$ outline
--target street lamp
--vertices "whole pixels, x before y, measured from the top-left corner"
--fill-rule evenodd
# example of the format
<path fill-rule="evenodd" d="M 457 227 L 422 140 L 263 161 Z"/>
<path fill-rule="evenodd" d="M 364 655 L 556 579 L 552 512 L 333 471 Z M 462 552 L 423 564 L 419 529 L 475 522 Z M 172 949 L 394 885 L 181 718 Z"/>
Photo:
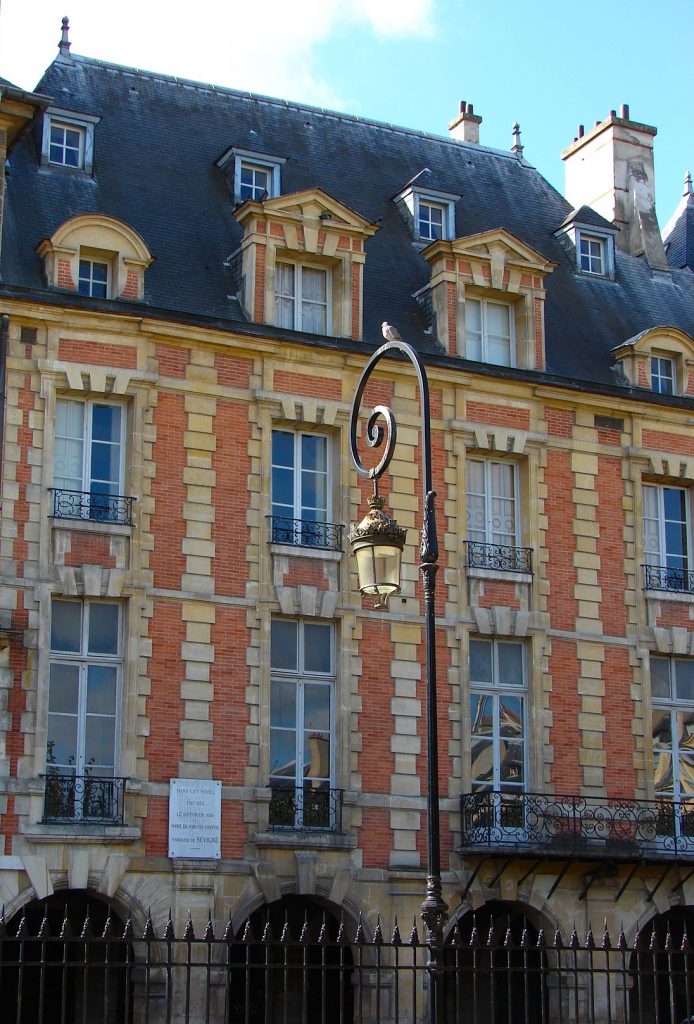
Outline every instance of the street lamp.
<path fill-rule="evenodd" d="M 423 519 L 421 533 L 419 569 L 423 583 L 426 657 L 427 807 L 427 880 L 425 898 L 421 906 L 421 916 L 426 928 L 429 953 L 428 969 L 430 978 L 429 1021 L 435 1024 L 443 1007 L 441 994 L 443 930 L 448 908 L 442 896 L 440 853 L 435 628 L 435 580 L 438 567 L 438 548 L 431 474 L 431 436 L 429 386 L 423 362 L 415 349 L 403 341 L 393 327 L 384 323 L 383 332 L 388 341 L 375 352 L 364 369 L 353 400 L 350 419 L 350 442 L 351 456 L 358 474 L 374 481 L 374 495 L 369 499 L 370 510 L 360 524 L 350 530 L 350 539 L 356 557 L 361 594 L 378 596 L 377 606 L 386 605 L 389 596 L 400 592 L 400 567 L 405 531 L 383 512 L 384 501 L 378 494 L 378 481 L 390 464 L 397 439 L 397 424 L 392 410 L 386 406 L 374 406 L 366 425 L 366 444 L 376 450 L 386 441 L 385 451 L 377 465 L 369 469 L 364 466 L 358 453 L 358 421 L 361 402 L 367 383 L 377 363 L 386 355 L 399 353 L 407 357 L 414 367 L 419 383 L 421 411 L 421 452 L 423 487 Z M 385 420 L 386 428 L 379 422 Z"/>

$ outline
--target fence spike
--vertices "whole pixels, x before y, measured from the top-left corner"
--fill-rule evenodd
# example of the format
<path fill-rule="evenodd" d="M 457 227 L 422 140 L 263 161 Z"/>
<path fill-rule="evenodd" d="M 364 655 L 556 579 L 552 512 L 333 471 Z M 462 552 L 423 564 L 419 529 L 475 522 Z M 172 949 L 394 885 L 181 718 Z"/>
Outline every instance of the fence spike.
<path fill-rule="evenodd" d="M 130 913 L 124 925 L 123 933 L 121 937 L 124 940 L 130 940 L 133 938 L 134 932 L 132 921 Z"/>
<path fill-rule="evenodd" d="M 110 905 L 107 910 L 107 914 L 106 919 L 101 937 L 101 939 L 107 941 L 112 938 L 113 928 L 113 922 L 112 924 Z"/>
<path fill-rule="evenodd" d="M 416 947 L 420 945 L 420 941 L 417 926 L 416 918 L 413 918 L 413 926 L 410 934 L 409 941 L 409 946 Z"/>
<path fill-rule="evenodd" d="M 89 940 L 93 938 L 93 931 L 90 918 L 89 906 L 87 906 L 85 918 L 80 938 L 83 941 Z"/>
<path fill-rule="evenodd" d="M 564 948 L 564 946 L 559 929 L 556 929 L 554 934 L 552 946 L 553 950 L 560 950 Z"/>
<path fill-rule="evenodd" d="M 339 944 L 348 944 L 348 940 L 344 920 L 344 910 L 341 910 L 340 921 L 337 934 L 336 941 Z"/>
<path fill-rule="evenodd" d="M 270 922 L 269 917 L 269 913 L 266 909 L 265 922 L 261 938 L 261 942 L 267 945 L 272 942 L 272 936 Z"/>
<path fill-rule="evenodd" d="M 156 937 L 151 916 L 151 908 L 148 908 L 147 916 L 145 924 L 145 929 L 143 935 L 143 939 L 147 941 L 156 941 Z"/>
<path fill-rule="evenodd" d="M 568 948 L 573 950 L 577 950 L 580 946 L 576 929 L 575 922 L 569 941 Z"/>
<path fill-rule="evenodd" d="M 356 945 L 361 945 L 365 943 L 365 939 L 362 922 L 362 917 L 361 912 L 359 914 L 357 927 L 354 941 Z"/>
<path fill-rule="evenodd" d="M 242 939 L 242 942 L 247 945 L 251 944 L 255 941 L 253 931 L 250 920 L 250 918 L 248 918 L 245 923 Z"/>
<path fill-rule="evenodd" d="M 480 944 L 480 939 L 477 927 L 475 914 L 473 914 L 473 925 L 470 938 L 470 948 L 475 949 L 479 948 Z"/>
<path fill-rule="evenodd" d="M 585 947 L 588 950 L 595 950 L 596 946 L 592 929 L 592 925 L 589 921 L 588 931 L 586 936 Z"/>
<path fill-rule="evenodd" d="M 188 916 L 185 927 L 184 932 L 182 937 L 183 941 L 190 942 L 194 941 L 195 935 L 193 926 L 192 917 L 190 909 L 188 911 Z"/>
<path fill-rule="evenodd" d="M 288 920 L 288 914 L 285 910 L 285 918 L 282 930 L 280 941 L 287 945 L 292 942 L 291 933 Z"/>
<path fill-rule="evenodd" d="M 602 940 L 601 948 L 604 950 L 610 950 L 612 946 L 608 928 L 607 917 L 604 920 L 604 930 Z"/>
<path fill-rule="evenodd" d="M 397 915 L 395 915 L 394 920 L 394 924 L 391 936 L 391 944 L 399 947 L 402 943 L 398 922 Z"/>
<path fill-rule="evenodd" d="M 642 938 L 641 933 L 638 928 L 634 937 L 634 943 L 633 950 L 640 953 L 642 945 Z"/>
<path fill-rule="evenodd" d="M 233 943 L 234 939 L 231 911 L 229 911 L 229 916 L 224 932 L 222 939 L 223 942 L 229 944 Z"/>
<path fill-rule="evenodd" d="M 309 932 L 307 915 L 307 911 L 305 911 L 304 920 L 300 936 L 299 941 L 302 945 L 308 945 L 310 940 L 309 936 Z"/>
<path fill-rule="evenodd" d="M 451 935 L 450 941 L 452 945 L 462 945 L 462 937 L 457 921 L 453 927 Z"/>
<path fill-rule="evenodd" d="M 7 924 L 5 914 L 5 907 L 4 902 L 2 906 L 2 910 L 0 913 L 0 940 L 5 938 L 7 934 Z"/>
<path fill-rule="evenodd" d="M 328 930 L 325 911 L 323 911 L 321 926 L 317 940 L 319 945 L 326 945 L 328 941 Z"/>
<path fill-rule="evenodd" d="M 673 952 L 674 946 L 670 929 L 670 924 L 668 920 L 666 927 L 666 934 L 664 948 L 667 953 Z M 654 930 L 655 933 L 655 927 Z"/>
<path fill-rule="evenodd" d="M 649 952 L 659 952 L 659 947 L 658 938 L 655 927 L 653 928 L 651 934 L 649 945 Z"/>
<path fill-rule="evenodd" d="M 616 948 L 620 951 L 624 952 L 628 949 L 628 945 L 626 939 L 623 927 L 623 922 L 620 922 L 620 930 L 618 935 Z"/>
<path fill-rule="evenodd" d="M 504 948 L 508 949 L 512 948 L 513 944 L 513 940 L 511 932 L 510 913 L 507 918 L 507 926 L 506 930 L 504 934 Z"/>
<path fill-rule="evenodd" d="M 168 916 L 163 935 L 163 939 L 170 942 L 175 940 L 175 932 L 171 914 L 171 908 L 169 908 Z"/>
<path fill-rule="evenodd" d="M 680 950 L 683 953 L 689 953 L 690 945 L 688 935 L 687 926 L 685 922 L 683 931 L 682 940 Z"/>
<path fill-rule="evenodd" d="M 28 937 L 28 927 L 24 911 L 22 911 L 22 916 L 19 923 L 15 937 L 18 941 L 25 941 Z"/>
<path fill-rule="evenodd" d="M 211 917 L 211 910 L 208 910 L 208 917 L 207 922 L 203 936 L 203 941 L 210 943 L 215 941 L 215 937 L 214 930 Z"/>
<path fill-rule="evenodd" d="M 527 920 L 524 916 L 523 921 L 523 927 L 521 935 L 520 944 L 520 948 L 525 949 L 530 948 L 530 939 L 527 924 Z"/>
<path fill-rule="evenodd" d="M 496 936 L 493 919 L 490 921 L 490 925 L 489 932 L 487 938 L 487 948 L 493 948 L 495 944 Z"/>
<path fill-rule="evenodd" d="M 44 905 L 44 912 L 40 927 L 36 937 L 39 940 L 45 940 L 50 938 L 50 932 L 48 924 L 47 905 Z"/>
<path fill-rule="evenodd" d="M 373 938 L 372 943 L 374 945 L 383 945 L 383 938 L 380 919 L 380 913 L 377 916 L 377 924 L 375 929 Z"/>
<path fill-rule="evenodd" d="M 536 949 L 540 950 L 544 950 L 546 947 L 546 941 L 544 929 L 541 927 L 539 930 L 536 945 Z"/>

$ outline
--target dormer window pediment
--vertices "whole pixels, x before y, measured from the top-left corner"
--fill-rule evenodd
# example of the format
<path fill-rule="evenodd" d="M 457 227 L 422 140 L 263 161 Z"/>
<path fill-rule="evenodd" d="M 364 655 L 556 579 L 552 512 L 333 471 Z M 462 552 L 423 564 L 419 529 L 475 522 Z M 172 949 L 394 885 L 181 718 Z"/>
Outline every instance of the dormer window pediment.
<path fill-rule="evenodd" d="M 432 306 L 437 337 L 449 353 L 482 362 L 535 369 L 544 369 L 544 279 L 554 268 L 554 264 L 540 253 L 504 229 L 496 229 L 448 241 L 439 240 L 427 247 L 422 254 L 431 267 Z"/>
<path fill-rule="evenodd" d="M 241 302 L 252 320 L 291 329 L 359 339 L 362 331 L 362 278 L 366 242 L 379 228 L 353 210 L 320 189 L 312 189 L 279 197 L 245 201 L 234 213 L 244 232 L 241 248 L 242 273 Z"/>
<path fill-rule="evenodd" d="M 661 326 L 644 331 L 614 348 L 613 353 L 620 372 L 631 386 L 647 389 L 659 394 L 694 397 L 694 339 L 675 327 Z"/>

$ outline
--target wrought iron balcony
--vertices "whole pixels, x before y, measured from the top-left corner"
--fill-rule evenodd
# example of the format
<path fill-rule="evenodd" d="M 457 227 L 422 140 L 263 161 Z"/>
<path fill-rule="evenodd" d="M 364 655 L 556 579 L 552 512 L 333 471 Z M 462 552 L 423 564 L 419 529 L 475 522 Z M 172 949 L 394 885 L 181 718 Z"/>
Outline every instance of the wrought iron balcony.
<path fill-rule="evenodd" d="M 95 492 L 84 492 L 51 487 L 52 497 L 52 508 L 51 517 L 59 519 L 82 520 L 132 526 L 132 508 L 135 498 L 121 495 L 112 495 Z"/>
<path fill-rule="evenodd" d="M 342 550 L 342 524 L 334 524 L 274 515 L 269 517 L 271 524 L 271 543 L 284 544 L 338 551 Z"/>
<path fill-rule="evenodd" d="M 645 564 L 643 566 L 646 590 L 661 590 L 682 593 L 694 593 L 694 572 L 685 569 Z"/>
<path fill-rule="evenodd" d="M 618 859 L 694 859 L 694 801 L 677 803 L 663 800 L 649 801 L 608 798 L 595 800 L 575 795 L 556 795 L 486 791 L 461 795 L 461 851 L 514 852 L 518 855 L 596 857 Z"/>
<path fill-rule="evenodd" d="M 269 812 L 269 825 L 271 830 L 316 831 L 342 832 L 342 818 L 343 790 L 325 787 L 319 782 L 315 788 L 312 782 L 308 782 L 301 786 L 282 785 L 271 783 L 272 793 Z"/>
<path fill-rule="evenodd" d="M 532 573 L 532 549 L 507 545 L 482 543 L 469 540 L 465 541 L 467 551 L 466 562 L 467 568 L 477 568 L 505 572 Z"/>
<path fill-rule="evenodd" d="M 87 775 L 62 774 L 50 771 L 45 777 L 44 811 L 43 821 L 47 823 L 59 823 L 119 825 L 124 824 L 124 798 L 126 778 L 120 777 L 103 777 Z"/>

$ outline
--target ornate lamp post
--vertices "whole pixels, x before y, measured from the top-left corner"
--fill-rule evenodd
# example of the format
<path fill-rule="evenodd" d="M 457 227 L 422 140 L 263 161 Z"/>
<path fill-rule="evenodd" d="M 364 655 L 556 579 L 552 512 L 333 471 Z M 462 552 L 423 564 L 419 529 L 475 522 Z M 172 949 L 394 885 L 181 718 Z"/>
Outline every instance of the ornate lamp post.
<path fill-rule="evenodd" d="M 441 995 L 443 928 L 448 908 L 442 896 L 440 853 L 435 628 L 435 581 L 438 568 L 438 550 L 434 503 L 435 493 L 432 489 L 429 386 L 424 366 L 418 353 L 401 339 L 396 329 L 384 322 L 383 332 L 388 341 L 375 352 L 364 369 L 353 400 L 350 421 L 350 442 L 351 456 L 358 473 L 374 481 L 374 494 L 369 501 L 370 509 L 363 521 L 349 532 L 356 558 L 361 593 L 378 596 L 377 606 L 385 605 L 389 597 L 400 592 L 400 562 L 406 532 L 383 512 L 384 501 L 378 494 L 378 482 L 392 459 L 397 438 L 397 424 L 392 410 L 385 406 L 376 406 L 370 414 L 366 428 L 366 442 L 369 447 L 378 448 L 386 441 L 385 453 L 375 467 L 367 469 L 361 461 L 358 450 L 358 419 L 361 400 L 368 381 L 377 363 L 386 355 L 400 353 L 408 358 L 416 371 L 419 385 L 421 409 L 421 450 L 423 485 L 423 518 L 420 548 L 420 569 L 424 595 L 426 666 L 427 800 L 427 879 L 425 899 L 421 905 L 421 915 L 425 925 L 429 950 L 428 966 L 430 978 L 429 1022 L 436 1024 L 443 1009 Z M 387 433 L 379 419 L 385 420 Z"/>

